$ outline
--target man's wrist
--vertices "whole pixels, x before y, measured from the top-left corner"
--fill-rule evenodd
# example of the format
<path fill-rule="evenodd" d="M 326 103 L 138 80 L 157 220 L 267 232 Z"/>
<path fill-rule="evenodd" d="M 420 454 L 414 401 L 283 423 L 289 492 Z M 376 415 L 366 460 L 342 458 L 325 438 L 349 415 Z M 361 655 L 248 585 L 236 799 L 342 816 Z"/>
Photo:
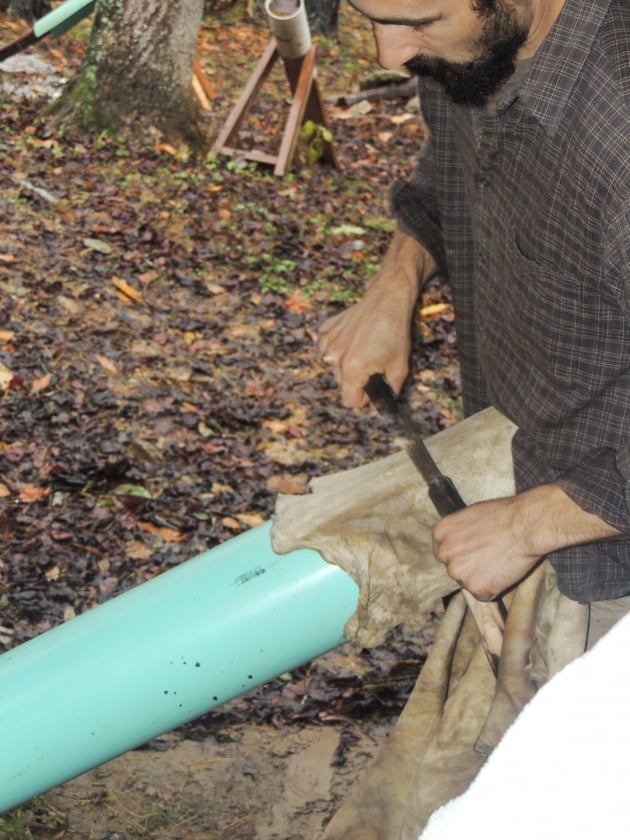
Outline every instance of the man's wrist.
<path fill-rule="evenodd" d="M 426 281 L 435 274 L 436 269 L 434 260 L 426 249 L 417 240 L 400 230 L 396 230 L 389 247 L 383 258 L 380 271 L 369 285 L 366 293 L 380 293 L 382 289 L 390 299 L 396 298 L 400 304 L 410 309 L 414 306 Z"/>

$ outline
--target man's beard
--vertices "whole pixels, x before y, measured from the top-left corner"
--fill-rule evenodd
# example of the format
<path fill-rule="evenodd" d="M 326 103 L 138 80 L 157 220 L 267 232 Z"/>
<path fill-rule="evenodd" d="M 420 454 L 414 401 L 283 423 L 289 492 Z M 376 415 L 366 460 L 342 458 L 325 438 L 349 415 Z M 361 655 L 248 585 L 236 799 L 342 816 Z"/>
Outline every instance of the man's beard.
<path fill-rule="evenodd" d="M 427 57 L 419 55 L 409 60 L 405 65 L 409 71 L 418 76 L 428 76 L 441 83 L 447 94 L 456 104 L 482 107 L 488 100 L 514 72 L 517 52 L 526 40 L 528 33 L 527 27 L 520 25 L 512 11 L 506 9 L 500 0 L 496 8 L 482 14 L 484 23 L 482 33 L 476 44 L 479 50 L 478 57 L 467 62 L 455 62 L 437 57 Z"/>

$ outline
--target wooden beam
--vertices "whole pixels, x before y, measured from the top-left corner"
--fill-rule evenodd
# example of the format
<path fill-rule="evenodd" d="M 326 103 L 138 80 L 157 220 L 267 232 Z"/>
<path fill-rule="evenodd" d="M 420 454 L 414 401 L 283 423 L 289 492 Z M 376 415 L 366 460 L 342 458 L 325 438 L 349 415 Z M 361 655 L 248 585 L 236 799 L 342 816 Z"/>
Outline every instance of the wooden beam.
<path fill-rule="evenodd" d="M 271 38 L 253 73 L 250 77 L 237 102 L 225 123 L 215 142 L 213 150 L 218 153 L 223 153 L 224 148 L 232 146 L 238 132 L 252 104 L 269 74 L 278 57 L 277 47 L 275 38 Z"/>

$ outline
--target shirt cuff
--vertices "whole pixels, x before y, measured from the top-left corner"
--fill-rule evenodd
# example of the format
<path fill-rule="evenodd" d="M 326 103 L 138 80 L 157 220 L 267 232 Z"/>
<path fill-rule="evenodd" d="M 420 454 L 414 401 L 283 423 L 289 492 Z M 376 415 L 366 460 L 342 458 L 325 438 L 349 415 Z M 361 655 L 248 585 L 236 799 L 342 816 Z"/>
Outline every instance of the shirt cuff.
<path fill-rule="evenodd" d="M 583 509 L 598 516 L 624 534 L 630 535 L 630 482 L 622 472 L 622 466 L 613 450 L 608 449 L 595 452 L 572 470 L 557 477 L 556 483 Z"/>

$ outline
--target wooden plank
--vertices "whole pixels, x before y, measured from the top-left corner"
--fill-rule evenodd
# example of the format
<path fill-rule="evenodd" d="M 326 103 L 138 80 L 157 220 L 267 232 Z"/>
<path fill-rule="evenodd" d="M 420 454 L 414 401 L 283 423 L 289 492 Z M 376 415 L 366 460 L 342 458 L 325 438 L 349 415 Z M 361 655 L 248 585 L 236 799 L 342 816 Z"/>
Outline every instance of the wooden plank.
<path fill-rule="evenodd" d="M 276 40 L 272 37 L 254 71 L 245 86 L 242 93 L 224 125 L 215 142 L 213 149 L 216 153 L 223 147 L 232 145 L 240 128 L 242 123 L 278 57 Z"/>
<path fill-rule="evenodd" d="M 193 67 L 193 73 L 208 99 L 212 99 L 216 97 L 216 91 L 201 67 L 198 61 L 195 61 Z"/>
<path fill-rule="evenodd" d="M 201 108 L 205 111 L 211 111 L 211 104 L 197 76 L 193 73 L 192 78 L 192 84 L 193 90 Z"/>
<path fill-rule="evenodd" d="M 312 46 L 306 55 L 302 58 L 299 75 L 295 86 L 294 95 L 278 156 L 278 160 L 274 171 L 276 175 L 285 175 L 290 166 L 294 155 L 302 124 L 307 103 L 312 89 L 315 64 L 315 47 Z"/>
<path fill-rule="evenodd" d="M 277 157 L 256 149 L 250 150 L 243 150 L 228 146 L 215 149 L 215 153 L 224 154 L 227 156 L 249 160 L 266 165 L 275 166 L 277 162 Z"/>

